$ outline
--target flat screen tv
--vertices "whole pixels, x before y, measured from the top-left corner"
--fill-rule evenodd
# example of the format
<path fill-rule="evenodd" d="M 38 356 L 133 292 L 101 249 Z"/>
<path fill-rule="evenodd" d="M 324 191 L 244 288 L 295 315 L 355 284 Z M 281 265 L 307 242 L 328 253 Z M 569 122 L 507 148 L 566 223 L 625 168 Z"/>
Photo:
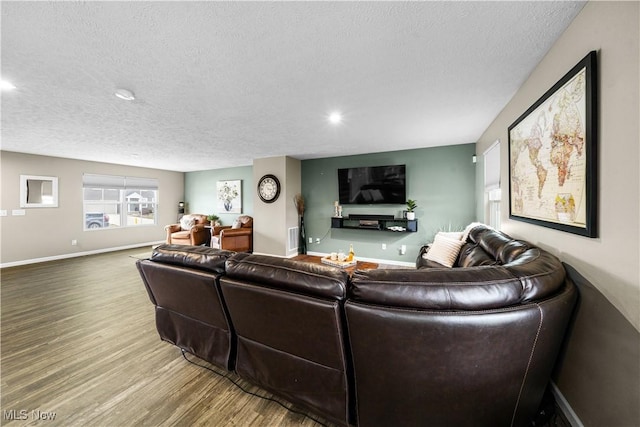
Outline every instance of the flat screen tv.
<path fill-rule="evenodd" d="M 338 169 L 339 202 L 341 205 L 350 204 L 406 204 L 406 192 L 405 165 L 390 165 L 385 166 L 361 167 Z"/>

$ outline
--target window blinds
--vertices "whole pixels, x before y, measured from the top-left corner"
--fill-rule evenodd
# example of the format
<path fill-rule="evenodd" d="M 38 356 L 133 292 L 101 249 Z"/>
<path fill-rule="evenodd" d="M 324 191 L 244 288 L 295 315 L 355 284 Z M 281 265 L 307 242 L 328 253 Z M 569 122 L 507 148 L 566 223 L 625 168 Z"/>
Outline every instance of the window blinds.
<path fill-rule="evenodd" d="M 135 189 L 158 190 L 158 180 L 154 178 L 131 177 L 93 174 L 83 174 L 83 188 L 94 188 L 117 189 Z"/>
<path fill-rule="evenodd" d="M 484 175 L 485 191 L 489 192 L 500 188 L 500 141 L 498 140 L 484 152 Z"/>

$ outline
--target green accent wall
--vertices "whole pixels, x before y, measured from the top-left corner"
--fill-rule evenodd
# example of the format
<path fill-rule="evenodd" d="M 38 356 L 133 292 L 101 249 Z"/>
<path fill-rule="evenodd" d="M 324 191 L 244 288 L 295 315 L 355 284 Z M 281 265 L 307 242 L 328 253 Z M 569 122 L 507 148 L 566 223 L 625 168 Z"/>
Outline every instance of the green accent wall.
<path fill-rule="evenodd" d="M 307 243 L 307 252 L 312 253 L 330 253 L 341 249 L 348 251 L 349 245 L 353 244 L 356 256 L 394 261 L 400 263 L 413 263 L 421 246 L 432 241 L 435 233 L 441 230 L 461 230 L 469 223 L 475 221 L 476 165 L 471 161 L 475 151 L 475 144 L 458 145 L 308 160 L 302 160 L 302 193 L 305 199 L 305 227 L 307 239 L 313 237 L 313 243 Z M 330 229 L 331 219 L 334 212 L 334 201 L 338 200 L 337 169 L 349 167 L 390 165 L 405 164 L 407 177 L 407 198 L 417 200 L 416 217 L 418 221 L 418 233 L 408 233 L 370 230 Z M 391 214 L 401 218 L 406 205 L 343 205 L 343 217 L 352 214 Z M 401 245 L 406 245 L 406 255 L 399 254 Z M 381 249 L 384 242 L 387 246 L 386 250 Z M 317 238 L 322 239 L 316 244 Z"/>
<path fill-rule="evenodd" d="M 457 145 L 307 160 L 301 161 L 301 173 L 302 193 L 305 199 L 305 226 L 307 239 L 312 236 L 313 243 L 307 245 L 307 252 L 324 254 L 340 250 L 347 251 L 352 243 L 357 256 L 371 259 L 386 260 L 401 264 L 414 262 L 421 246 L 432 241 L 436 232 L 443 230 L 461 230 L 468 224 L 476 220 L 476 165 L 471 161 L 475 151 L 475 144 Z M 418 233 L 407 233 L 369 230 L 331 229 L 331 218 L 334 212 L 334 203 L 338 198 L 337 169 L 349 167 L 390 165 L 405 164 L 407 176 L 407 197 L 417 201 L 416 217 L 418 221 Z M 224 180 L 242 180 L 243 214 L 254 216 L 253 166 L 247 166 L 185 173 L 185 198 L 187 213 L 218 214 L 225 225 L 230 225 L 238 214 L 224 214 L 217 209 L 216 182 Z M 343 205 L 343 217 L 352 214 L 390 214 L 401 218 L 406 205 Z M 406 255 L 399 254 L 401 245 L 406 245 Z M 382 249 L 382 242 L 387 245 L 386 251 Z"/>
<path fill-rule="evenodd" d="M 219 216 L 223 225 L 231 225 L 240 214 L 229 214 L 222 212 L 218 209 L 217 186 L 217 181 L 234 180 L 241 180 L 242 200 L 242 213 L 253 216 L 253 198 L 255 190 L 252 185 L 253 181 L 253 166 L 246 166 L 244 167 L 238 167 L 192 172 L 185 173 L 185 193 L 186 213 L 215 214 Z"/>

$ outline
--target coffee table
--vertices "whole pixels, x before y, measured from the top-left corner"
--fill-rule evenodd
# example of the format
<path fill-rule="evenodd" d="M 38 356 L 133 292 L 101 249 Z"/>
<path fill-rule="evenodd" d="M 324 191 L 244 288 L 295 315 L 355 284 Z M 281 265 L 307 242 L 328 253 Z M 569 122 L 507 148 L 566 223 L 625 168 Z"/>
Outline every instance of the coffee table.
<path fill-rule="evenodd" d="M 376 269 L 380 266 L 376 263 L 369 262 L 363 261 L 357 261 L 357 265 L 343 268 L 341 268 L 349 273 L 349 275 L 353 274 L 357 270 Z M 318 256 L 310 255 L 302 254 L 304 255 L 298 255 L 292 258 L 294 260 L 312 263 L 326 265 L 321 262 L 322 257 Z M 338 266 L 334 268 L 339 268 Z"/>

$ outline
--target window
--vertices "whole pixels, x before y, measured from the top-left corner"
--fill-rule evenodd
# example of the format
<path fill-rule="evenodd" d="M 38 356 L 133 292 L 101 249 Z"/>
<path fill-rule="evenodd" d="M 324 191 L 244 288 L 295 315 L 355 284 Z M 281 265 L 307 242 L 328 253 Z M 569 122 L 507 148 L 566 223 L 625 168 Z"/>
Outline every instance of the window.
<path fill-rule="evenodd" d="M 486 217 L 485 222 L 492 227 L 496 229 L 500 229 L 501 221 L 501 203 L 500 168 L 500 141 L 498 140 L 488 148 L 484 153 L 484 171 L 485 197 Z"/>
<path fill-rule="evenodd" d="M 84 229 L 98 229 L 150 225 L 155 225 L 157 221 L 157 211 L 158 189 L 157 179 L 103 175 L 83 174 L 83 205 Z"/>

